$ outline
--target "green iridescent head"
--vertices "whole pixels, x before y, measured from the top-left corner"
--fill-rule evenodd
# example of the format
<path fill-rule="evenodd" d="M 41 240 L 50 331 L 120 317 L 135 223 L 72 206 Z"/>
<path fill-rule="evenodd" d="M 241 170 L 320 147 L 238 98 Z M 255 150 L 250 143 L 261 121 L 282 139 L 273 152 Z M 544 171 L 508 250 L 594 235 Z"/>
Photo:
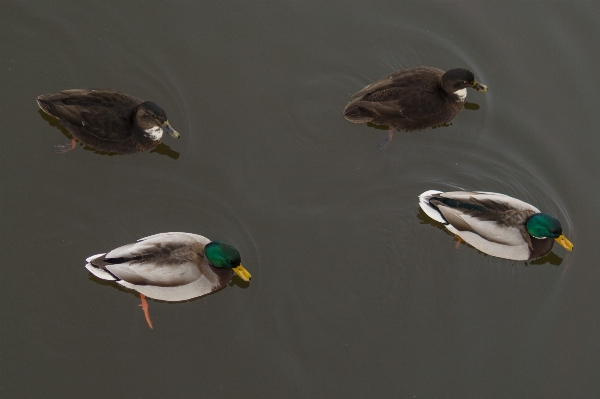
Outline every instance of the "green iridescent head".
<path fill-rule="evenodd" d="M 528 231 L 533 237 L 540 238 L 556 238 L 562 235 L 562 227 L 560 223 L 557 219 L 550 215 L 542 213 L 538 213 L 533 215 L 527 220 L 526 225 Z"/>
<path fill-rule="evenodd" d="M 233 246 L 222 241 L 213 241 L 206 245 L 204 250 L 206 259 L 215 267 L 220 268 L 231 268 L 241 278 L 246 281 L 249 281 L 251 277 L 250 273 L 241 265 L 241 257 L 239 251 Z"/>
<path fill-rule="evenodd" d="M 573 247 L 573 244 L 563 235 L 561 223 L 557 219 L 550 215 L 542 213 L 536 213 L 527 220 L 526 225 L 529 234 L 536 238 L 553 238 L 566 249 L 570 251 Z"/>

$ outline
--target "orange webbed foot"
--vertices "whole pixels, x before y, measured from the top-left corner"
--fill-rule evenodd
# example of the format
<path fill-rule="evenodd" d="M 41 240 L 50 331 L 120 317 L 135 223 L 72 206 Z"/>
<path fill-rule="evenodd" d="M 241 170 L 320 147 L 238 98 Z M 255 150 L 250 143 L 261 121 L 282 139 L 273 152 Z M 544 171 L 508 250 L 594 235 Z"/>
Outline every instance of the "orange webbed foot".
<path fill-rule="evenodd" d="M 58 153 L 65 153 L 74 149 L 75 148 L 76 148 L 77 139 L 75 138 L 73 138 L 70 143 L 62 145 L 59 145 L 55 146 L 55 152 Z"/>
<path fill-rule="evenodd" d="M 463 241 L 464 243 L 464 240 L 462 238 L 455 234 L 455 236 L 454 236 L 457 241 L 455 245 L 455 249 L 459 249 L 460 246 Z"/>
<path fill-rule="evenodd" d="M 141 304 L 138 306 L 142 307 L 143 310 L 145 315 L 146 320 L 150 328 L 153 329 L 152 323 L 149 314 L 149 310 L 145 295 L 141 294 L 140 293 Z"/>
<path fill-rule="evenodd" d="M 378 154 L 382 154 L 385 149 L 387 148 L 388 144 L 392 141 L 394 128 L 390 126 L 387 133 L 387 137 L 378 142 Z"/>

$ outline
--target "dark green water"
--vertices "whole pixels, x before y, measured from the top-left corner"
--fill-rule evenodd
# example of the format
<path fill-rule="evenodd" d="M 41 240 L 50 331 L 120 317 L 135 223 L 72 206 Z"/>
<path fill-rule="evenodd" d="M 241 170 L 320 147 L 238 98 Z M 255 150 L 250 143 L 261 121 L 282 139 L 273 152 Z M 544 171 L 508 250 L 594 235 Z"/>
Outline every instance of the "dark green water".
<path fill-rule="evenodd" d="M 338 398 L 591 398 L 600 394 L 600 254 L 596 240 L 600 223 L 598 111 L 600 16 L 599 3 L 351 2 L 154 2 L 0 2 L 0 97 L 3 131 L 1 187 L 1 396 L 7 398 Z M 250 285 L 234 284 L 213 295 L 182 303 L 149 302 L 155 330 L 148 329 L 135 294 L 90 276 L 84 266 L 86 257 L 158 232 L 187 231 L 234 243 L 253 278 Z M 575 247 L 571 254 L 556 245 L 552 254 L 534 263 L 514 262 L 486 256 L 466 245 L 455 250 L 453 238 L 419 212 L 417 195 L 428 189 L 451 190 L 457 188 L 500 192 L 522 199 L 559 218 Z M 166 136 L 159 152 L 112 157 L 79 148 L 67 154 L 54 154 L 53 146 L 68 141 L 57 126 L 39 114 L 35 96 L 68 88 L 110 87 L 160 104 L 182 137 L 176 141 Z M 341 114 L 351 94 L 392 71 L 421 65 L 470 68 L 490 92 L 469 92 L 470 109 L 463 110 L 450 126 L 416 133 L 397 133 L 384 155 L 377 155 L 377 144 L 386 131 L 347 122 Z"/>

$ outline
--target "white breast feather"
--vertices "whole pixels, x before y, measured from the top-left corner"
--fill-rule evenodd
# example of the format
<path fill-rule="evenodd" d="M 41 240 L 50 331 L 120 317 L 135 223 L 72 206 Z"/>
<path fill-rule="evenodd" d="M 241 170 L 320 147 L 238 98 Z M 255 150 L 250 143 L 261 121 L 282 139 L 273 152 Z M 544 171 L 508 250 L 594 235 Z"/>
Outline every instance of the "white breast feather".
<path fill-rule="evenodd" d="M 153 141 L 157 141 L 161 139 L 163 134 L 163 129 L 159 126 L 155 126 L 151 128 L 144 130 L 146 132 L 146 136 L 153 140 Z"/>
<path fill-rule="evenodd" d="M 463 101 L 466 99 L 467 95 L 467 90 L 468 89 L 464 88 L 463 89 L 455 91 L 454 94 L 456 94 L 459 98 L 462 102 Z"/>

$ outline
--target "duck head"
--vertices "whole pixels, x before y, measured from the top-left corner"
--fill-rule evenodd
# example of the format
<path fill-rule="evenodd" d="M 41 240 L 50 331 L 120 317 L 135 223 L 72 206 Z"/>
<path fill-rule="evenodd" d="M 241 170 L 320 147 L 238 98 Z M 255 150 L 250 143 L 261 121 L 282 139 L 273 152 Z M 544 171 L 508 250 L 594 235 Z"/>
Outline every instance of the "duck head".
<path fill-rule="evenodd" d="M 204 251 L 206 259 L 215 267 L 220 268 L 230 268 L 241 278 L 245 281 L 249 281 L 251 277 L 250 273 L 241 265 L 241 257 L 238 250 L 234 247 L 222 241 L 213 241 L 206 245 Z"/>
<path fill-rule="evenodd" d="M 443 89 L 448 92 L 455 93 L 460 90 L 468 88 L 472 88 L 480 92 L 487 92 L 487 86 L 480 84 L 476 81 L 472 72 L 463 68 L 455 68 L 447 71 L 443 74 L 441 80 Z"/>
<path fill-rule="evenodd" d="M 139 105 L 136 110 L 135 117 L 135 122 L 146 134 L 150 138 L 155 141 L 161 140 L 163 132 L 168 132 L 173 138 L 177 138 L 181 135 L 171 127 L 167 119 L 165 111 L 157 104 L 151 101 L 146 101 Z"/>
<path fill-rule="evenodd" d="M 573 244 L 563 235 L 561 223 L 557 219 L 550 215 L 542 213 L 538 213 L 531 216 L 526 223 L 526 227 L 529 234 L 536 238 L 553 238 L 562 246 L 570 252 L 573 248 Z"/>

